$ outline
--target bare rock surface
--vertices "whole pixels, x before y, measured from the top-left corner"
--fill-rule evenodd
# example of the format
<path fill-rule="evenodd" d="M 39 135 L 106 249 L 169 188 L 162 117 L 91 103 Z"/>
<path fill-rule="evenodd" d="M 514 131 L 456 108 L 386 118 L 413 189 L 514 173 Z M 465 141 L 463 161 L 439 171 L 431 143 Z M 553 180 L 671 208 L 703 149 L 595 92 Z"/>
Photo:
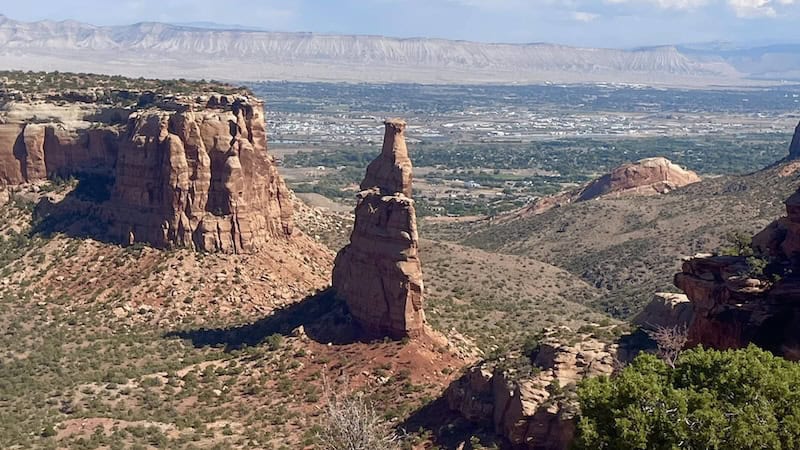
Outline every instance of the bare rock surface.
<path fill-rule="evenodd" d="M 540 343 L 539 348 L 532 356 L 531 361 L 535 369 L 532 375 L 522 375 L 516 370 L 491 362 L 483 362 L 471 368 L 445 392 L 445 398 L 449 407 L 470 421 L 494 427 L 495 431 L 507 439 L 515 450 L 559 450 L 569 448 L 575 433 L 578 408 L 574 392 L 575 384 L 586 377 L 612 374 L 617 366 L 616 361 L 617 345 L 605 343 L 587 335 L 578 336 L 567 344 L 560 336 L 564 330 L 549 330 Z"/>
<path fill-rule="evenodd" d="M 404 135 L 405 123 L 395 119 L 386 122 L 386 134 L 382 152 L 369 166 L 359 194 L 355 214 L 355 221 L 349 244 L 340 251 L 335 260 L 333 274 L 333 286 L 339 295 L 346 300 L 351 313 L 368 335 L 398 338 L 419 336 L 425 332 L 425 318 L 423 308 L 423 285 L 421 265 L 418 255 L 419 241 L 414 203 L 411 197 L 411 163 L 408 157 Z"/>
<path fill-rule="evenodd" d="M 42 99 L 3 102 L 0 113 L 0 183 L 11 186 L 38 182 L 52 177 L 105 178 L 109 180 L 108 192 L 90 202 L 73 199 L 49 210 L 65 210 L 94 217 L 102 221 L 110 238 L 125 244 L 146 243 L 159 247 L 187 247 L 210 252 L 243 253 L 259 249 L 272 239 L 289 239 L 293 232 L 291 199 L 272 157 L 268 154 L 263 104 L 257 99 L 244 95 L 213 95 L 193 97 L 154 98 L 150 93 L 140 93 L 137 102 L 125 108 L 88 102 L 90 97 L 71 102 Z"/>
<path fill-rule="evenodd" d="M 650 195 L 665 194 L 675 189 L 701 181 L 700 177 L 694 172 L 683 168 L 662 157 L 645 158 L 635 163 L 625 164 L 578 188 L 573 190 L 537 199 L 529 205 L 506 215 L 511 218 L 533 214 L 541 214 L 555 207 L 559 207 L 575 202 L 586 201 L 601 197 L 635 195 Z"/>
<path fill-rule="evenodd" d="M 689 329 L 690 343 L 723 349 L 744 347 L 752 343 L 793 360 L 800 360 L 800 276 L 800 191 L 786 199 L 787 216 L 777 220 L 753 237 L 752 244 L 753 256 L 731 256 L 699 255 L 684 261 L 682 271 L 675 276 L 675 285 L 684 291 L 693 304 L 694 318 Z"/>
<path fill-rule="evenodd" d="M 653 298 L 649 304 L 638 314 L 633 319 L 634 324 L 647 329 L 654 329 L 658 327 L 670 328 L 675 326 L 680 327 L 688 327 L 692 320 L 693 316 L 693 309 L 691 301 L 685 294 L 667 293 L 655 293 Z"/>

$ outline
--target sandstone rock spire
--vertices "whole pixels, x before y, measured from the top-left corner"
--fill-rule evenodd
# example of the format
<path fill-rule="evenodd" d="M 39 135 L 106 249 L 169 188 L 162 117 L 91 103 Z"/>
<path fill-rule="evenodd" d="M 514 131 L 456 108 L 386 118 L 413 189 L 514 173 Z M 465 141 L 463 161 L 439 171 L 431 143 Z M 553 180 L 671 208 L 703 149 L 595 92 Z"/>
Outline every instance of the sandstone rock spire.
<path fill-rule="evenodd" d="M 411 197 L 411 162 L 408 156 L 404 136 L 405 122 L 394 119 L 385 121 L 386 133 L 382 152 L 369 166 L 361 187 L 355 212 L 355 223 L 349 244 L 340 251 L 335 260 L 333 274 L 333 286 L 339 296 L 345 299 L 351 314 L 368 336 L 378 337 L 387 336 L 396 339 L 421 336 L 425 330 L 425 320 L 423 308 L 423 285 L 421 265 L 418 255 L 418 238 L 414 203 Z"/>
<path fill-rule="evenodd" d="M 380 188 L 381 192 L 387 194 L 402 193 L 407 197 L 412 198 L 412 165 L 409 157 L 405 139 L 406 122 L 400 119 L 389 119 L 384 122 L 385 126 L 385 135 L 381 155 L 368 165 L 365 177 L 360 186 L 361 190 L 365 190 L 375 187 Z"/>

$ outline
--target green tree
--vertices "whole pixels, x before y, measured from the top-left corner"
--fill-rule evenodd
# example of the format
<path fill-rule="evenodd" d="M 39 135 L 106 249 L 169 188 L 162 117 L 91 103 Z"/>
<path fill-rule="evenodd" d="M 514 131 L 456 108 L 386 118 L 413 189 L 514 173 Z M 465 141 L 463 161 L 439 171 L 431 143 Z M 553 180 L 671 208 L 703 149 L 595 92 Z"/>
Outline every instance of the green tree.
<path fill-rule="evenodd" d="M 674 369 L 653 355 L 642 354 L 615 377 L 600 377 L 586 380 L 579 385 L 578 393 L 582 412 L 575 447 L 579 449 L 712 449 L 727 450 L 758 449 L 800 449 L 800 365 L 779 358 L 754 346 L 742 350 L 717 351 L 698 348 L 683 352 Z"/>

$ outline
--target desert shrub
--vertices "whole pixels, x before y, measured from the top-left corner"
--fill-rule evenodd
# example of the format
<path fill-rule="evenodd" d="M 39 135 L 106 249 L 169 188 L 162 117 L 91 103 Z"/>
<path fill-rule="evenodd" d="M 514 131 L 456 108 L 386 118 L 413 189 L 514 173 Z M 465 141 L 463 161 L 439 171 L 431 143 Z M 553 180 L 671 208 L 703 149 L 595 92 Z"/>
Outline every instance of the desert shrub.
<path fill-rule="evenodd" d="M 321 416 L 322 420 L 317 435 L 319 442 L 319 448 L 323 450 L 394 450 L 399 449 L 399 437 L 377 411 L 372 403 L 363 393 L 343 392 L 334 392 L 325 380 L 324 387 L 327 403 Z"/>
<path fill-rule="evenodd" d="M 784 360 L 754 346 L 741 350 L 718 351 L 699 348 L 686 351 L 678 359 L 674 369 L 655 356 L 647 354 L 640 355 L 614 378 L 600 377 L 583 381 L 578 390 L 582 413 L 578 428 L 576 449 L 717 449 L 721 450 L 760 449 L 800 449 L 800 365 Z"/>
<path fill-rule="evenodd" d="M 752 237 L 747 233 L 739 231 L 728 232 L 724 237 L 727 245 L 720 249 L 720 254 L 728 256 L 753 256 L 752 241 Z"/>

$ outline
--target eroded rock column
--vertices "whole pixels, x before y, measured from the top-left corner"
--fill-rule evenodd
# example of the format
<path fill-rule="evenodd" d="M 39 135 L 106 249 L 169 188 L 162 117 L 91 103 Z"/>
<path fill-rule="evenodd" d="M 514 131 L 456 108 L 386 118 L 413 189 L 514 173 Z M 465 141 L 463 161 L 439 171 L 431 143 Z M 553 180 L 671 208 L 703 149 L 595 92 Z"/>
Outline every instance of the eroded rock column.
<path fill-rule="evenodd" d="M 333 286 L 339 296 L 345 299 L 352 315 L 367 335 L 375 337 L 387 336 L 396 339 L 421 336 L 426 328 L 423 307 L 423 285 L 421 265 L 418 255 L 418 238 L 414 202 L 412 198 L 412 166 L 409 158 L 404 135 L 406 123 L 398 118 L 385 121 L 386 130 L 382 152 L 369 166 L 362 182 L 355 213 L 355 222 L 350 242 L 336 257 L 333 275 Z"/>

